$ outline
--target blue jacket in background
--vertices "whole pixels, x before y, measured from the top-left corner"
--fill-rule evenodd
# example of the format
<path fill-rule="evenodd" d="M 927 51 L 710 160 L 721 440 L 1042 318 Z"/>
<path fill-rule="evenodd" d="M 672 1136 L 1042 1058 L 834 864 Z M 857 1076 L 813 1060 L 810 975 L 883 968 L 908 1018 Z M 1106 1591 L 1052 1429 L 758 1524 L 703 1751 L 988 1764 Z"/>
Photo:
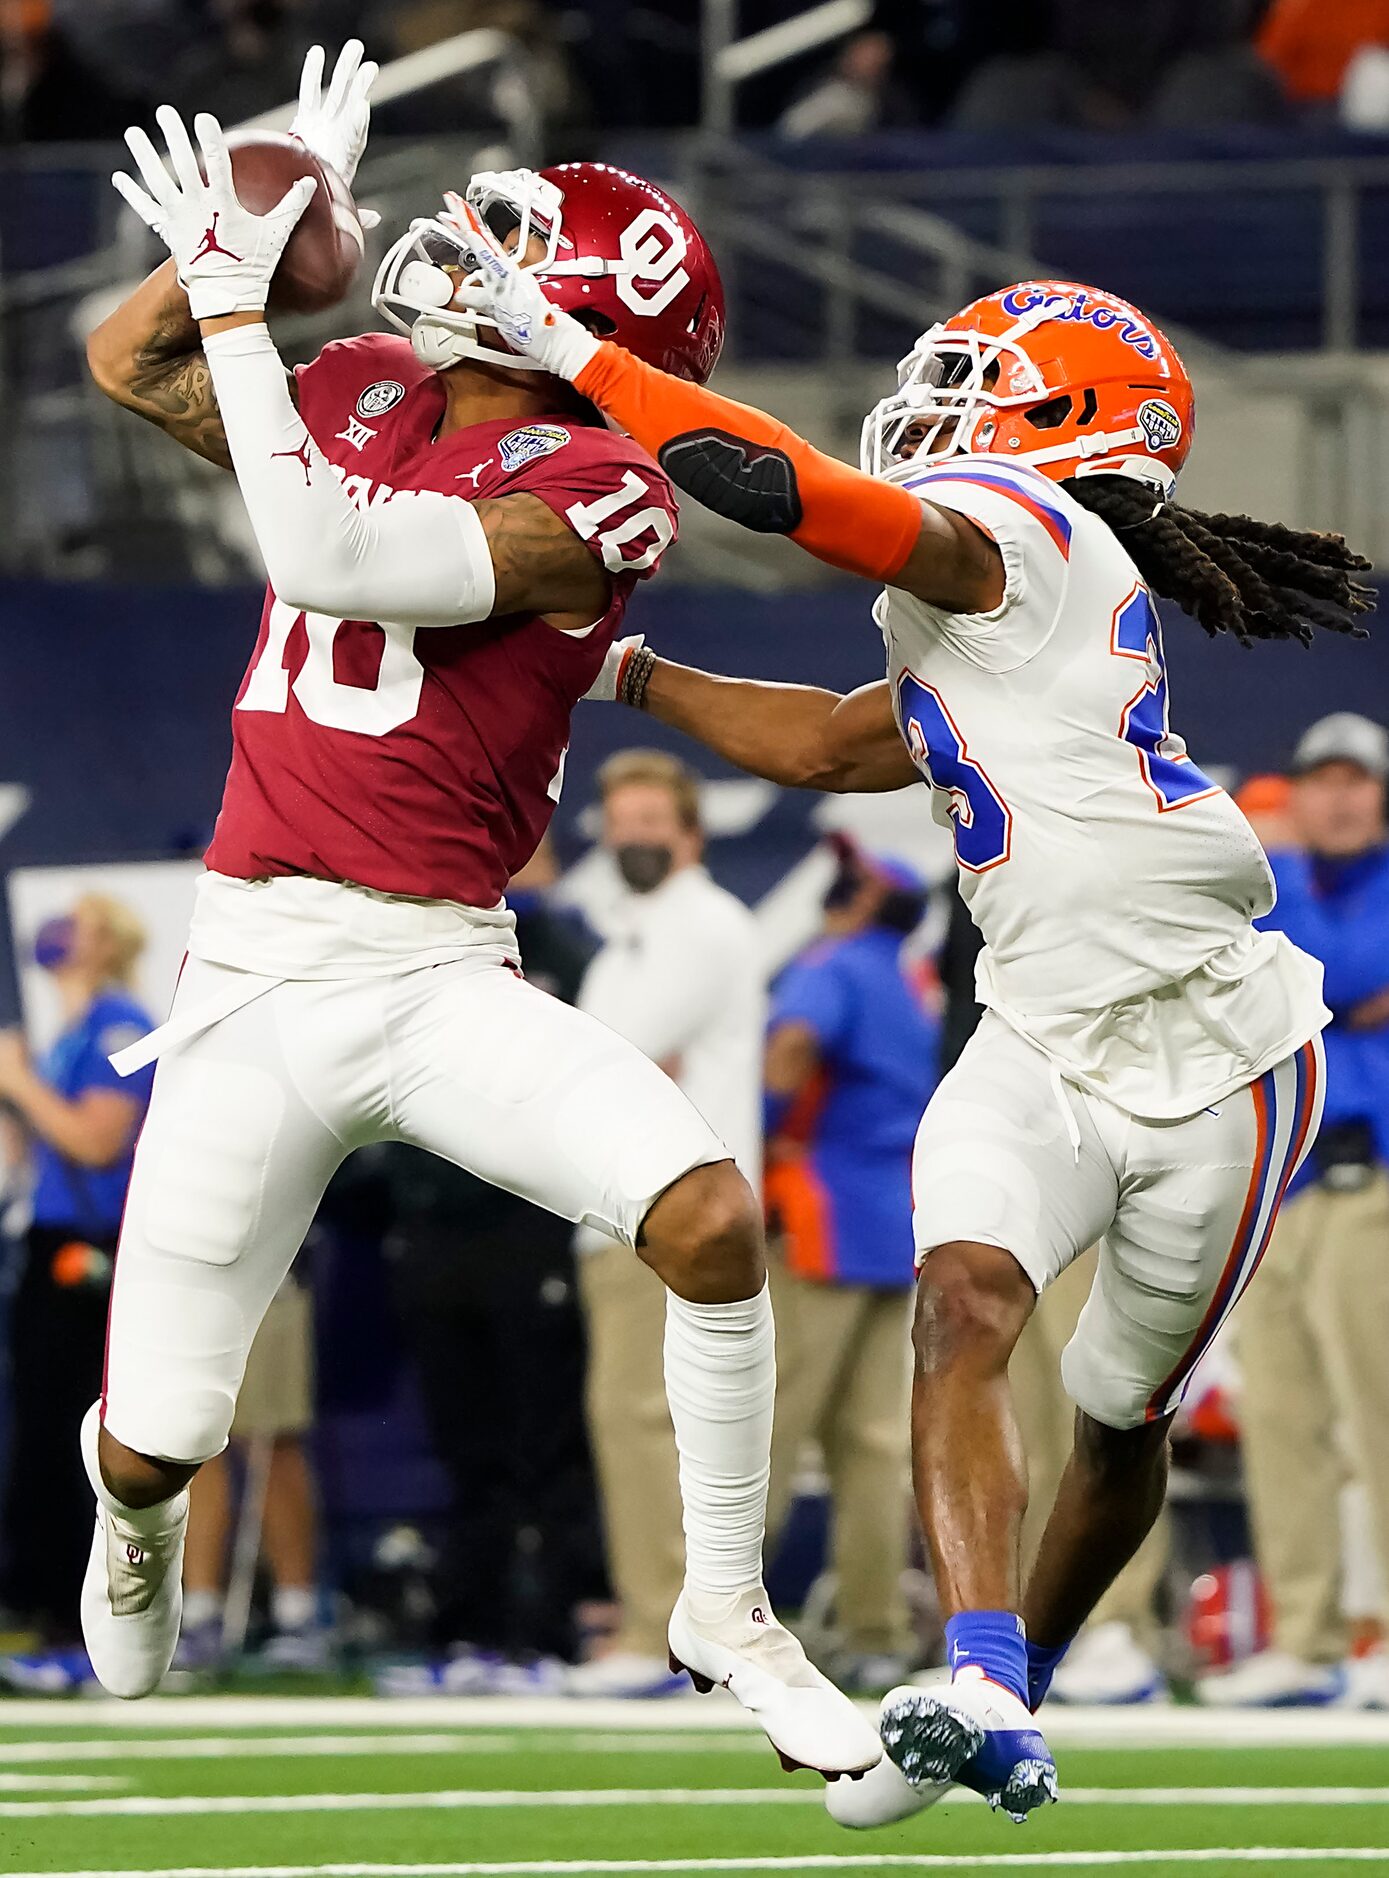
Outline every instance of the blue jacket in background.
<path fill-rule="evenodd" d="M 86 1011 L 62 1032 L 36 1066 L 39 1075 L 56 1092 L 72 1102 L 91 1089 L 111 1089 L 136 1099 L 142 1112 L 148 1103 L 154 1076 L 154 1065 L 123 1080 L 106 1060 L 110 1054 L 147 1033 L 154 1025 L 145 1010 L 123 990 L 109 989 L 98 994 Z M 33 1197 L 34 1225 L 76 1230 L 95 1239 L 113 1238 L 119 1228 L 133 1157 L 133 1147 L 114 1164 L 104 1168 L 83 1167 L 64 1158 L 54 1147 L 35 1136 L 32 1149 L 36 1181 Z"/>
<path fill-rule="evenodd" d="M 1259 925 L 1280 931 L 1325 966 L 1324 998 L 1334 1017 L 1325 1034 L 1327 1081 L 1323 1127 L 1360 1120 L 1369 1124 L 1380 1161 L 1389 1166 L 1389 1022 L 1368 1030 L 1350 1030 L 1346 1020 L 1357 1006 L 1389 988 L 1389 847 L 1383 846 L 1347 860 L 1331 860 L 1290 851 L 1270 855 L 1278 892 L 1277 907 Z M 1293 1192 L 1316 1176 L 1311 1156 L 1291 1188 Z"/>
<path fill-rule="evenodd" d="M 940 1025 L 900 965 L 901 934 L 874 928 L 814 945 L 783 972 L 772 992 L 769 1030 L 788 1022 L 804 1022 L 815 1035 L 823 1066 L 814 1086 L 798 1098 L 781 1130 L 798 1144 L 793 1155 L 769 1161 L 765 1178 L 769 1211 L 784 1233 L 788 1266 L 803 1277 L 880 1287 L 905 1287 L 913 1282 L 910 1164 L 916 1129 L 938 1079 Z"/>

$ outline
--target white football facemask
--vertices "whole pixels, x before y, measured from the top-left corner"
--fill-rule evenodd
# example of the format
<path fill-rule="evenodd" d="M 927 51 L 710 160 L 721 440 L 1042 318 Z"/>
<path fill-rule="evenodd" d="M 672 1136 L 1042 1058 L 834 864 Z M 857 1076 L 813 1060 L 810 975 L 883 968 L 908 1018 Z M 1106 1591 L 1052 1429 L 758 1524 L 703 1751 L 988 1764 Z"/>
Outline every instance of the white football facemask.
<path fill-rule="evenodd" d="M 535 236 L 543 241 L 543 251 L 520 266 L 549 279 L 642 273 L 642 261 L 636 256 L 614 259 L 577 254 L 563 224 L 563 192 L 554 182 L 527 168 L 501 172 L 481 172 L 472 177 L 462 200 L 448 192 L 442 216 L 416 219 L 385 254 L 372 287 L 372 306 L 387 322 L 409 337 L 418 359 L 434 370 L 473 359 L 514 369 L 544 371 L 542 364 L 509 350 L 494 324 L 478 313 L 453 304 L 458 289 L 470 275 L 460 255 L 459 214 L 465 200 L 497 239 L 518 256 L 525 256 Z"/>
<path fill-rule="evenodd" d="M 453 305 L 457 290 L 470 273 L 462 258 L 456 209 L 461 200 L 449 193 L 441 216 L 417 218 L 384 255 L 372 288 L 372 307 L 391 325 L 410 338 L 416 356 L 430 369 L 441 369 L 471 359 L 522 370 L 542 370 L 538 364 L 509 350 L 491 322 L 473 311 Z M 539 273 L 580 271 L 562 261 L 561 193 L 552 182 L 527 169 L 502 172 L 480 172 L 470 180 L 464 197 L 498 240 L 514 245 L 514 252 L 524 255 L 534 234 L 544 238 L 544 253 L 523 266 Z"/>
<path fill-rule="evenodd" d="M 898 390 L 880 401 L 866 417 L 861 434 L 860 463 L 865 473 L 880 477 L 890 474 L 903 463 L 902 448 L 910 431 L 920 431 L 909 460 L 966 453 L 986 446 L 988 435 L 977 436 L 986 412 L 1036 404 L 1050 395 L 1035 365 L 1010 334 L 996 339 L 971 330 L 951 330 L 937 324 L 923 333 L 911 351 L 898 364 Z M 999 392 L 1006 374 L 1012 390 Z M 989 386 L 990 367 L 996 367 L 992 390 Z"/>

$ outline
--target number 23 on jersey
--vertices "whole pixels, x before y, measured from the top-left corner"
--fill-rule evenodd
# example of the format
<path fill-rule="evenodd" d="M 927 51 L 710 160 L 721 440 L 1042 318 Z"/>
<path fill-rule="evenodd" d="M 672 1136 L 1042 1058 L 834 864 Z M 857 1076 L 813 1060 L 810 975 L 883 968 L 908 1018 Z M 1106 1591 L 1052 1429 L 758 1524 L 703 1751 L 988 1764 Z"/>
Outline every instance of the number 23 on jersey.
<path fill-rule="evenodd" d="M 980 874 L 1007 861 L 1011 850 L 1013 813 L 981 765 L 973 757 L 940 692 L 905 669 L 898 680 L 898 718 L 911 755 L 933 787 L 948 794 L 957 859 L 963 869 Z M 1142 779 L 1154 797 L 1158 813 L 1176 810 L 1219 791 L 1186 753 L 1183 741 L 1169 730 L 1168 684 L 1160 621 L 1148 590 L 1138 584 L 1115 611 L 1110 634 L 1110 654 L 1143 666 L 1143 682 L 1124 707 L 1115 734 L 1134 748 Z"/>

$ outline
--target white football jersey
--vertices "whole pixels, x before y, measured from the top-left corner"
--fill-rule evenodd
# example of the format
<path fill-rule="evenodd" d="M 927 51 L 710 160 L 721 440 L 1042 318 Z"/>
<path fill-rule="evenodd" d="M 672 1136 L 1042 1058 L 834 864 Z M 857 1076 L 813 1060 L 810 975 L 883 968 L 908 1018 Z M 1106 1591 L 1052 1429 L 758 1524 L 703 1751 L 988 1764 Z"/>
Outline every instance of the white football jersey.
<path fill-rule="evenodd" d="M 897 590 L 884 591 L 874 611 L 887 645 L 892 703 L 905 741 L 933 788 L 933 813 L 953 828 L 962 892 L 986 943 L 979 965 L 979 996 L 1083 1083 L 1135 1114 L 1157 1117 L 1193 1114 L 1299 1047 L 1328 1020 L 1320 995 L 1321 968 L 1279 935 L 1254 933 L 1250 923 L 1273 907 L 1273 878 L 1257 839 L 1230 797 L 1200 770 L 1168 723 L 1168 683 L 1159 616 L 1133 562 L 1111 529 L 1038 471 L 988 455 L 906 463 L 892 480 L 976 522 L 1000 546 L 1007 578 L 1003 602 L 991 614 L 951 615 Z"/>

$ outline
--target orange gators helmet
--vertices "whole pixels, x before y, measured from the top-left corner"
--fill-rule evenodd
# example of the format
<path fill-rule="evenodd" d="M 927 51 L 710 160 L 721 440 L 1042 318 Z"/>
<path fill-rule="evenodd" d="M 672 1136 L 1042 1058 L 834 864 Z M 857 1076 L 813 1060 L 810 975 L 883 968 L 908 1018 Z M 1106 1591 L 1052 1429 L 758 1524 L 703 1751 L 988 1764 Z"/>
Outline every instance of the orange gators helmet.
<path fill-rule="evenodd" d="M 1068 281 L 1023 282 L 975 301 L 950 319 L 925 331 L 898 368 L 898 392 L 881 401 L 864 423 L 861 462 L 868 474 L 885 475 L 907 455 L 993 454 L 1032 465 L 1054 480 L 1102 472 L 1148 481 L 1170 496 L 1194 437 L 1194 393 L 1182 362 L 1162 332 L 1135 307 L 1114 295 Z"/>

